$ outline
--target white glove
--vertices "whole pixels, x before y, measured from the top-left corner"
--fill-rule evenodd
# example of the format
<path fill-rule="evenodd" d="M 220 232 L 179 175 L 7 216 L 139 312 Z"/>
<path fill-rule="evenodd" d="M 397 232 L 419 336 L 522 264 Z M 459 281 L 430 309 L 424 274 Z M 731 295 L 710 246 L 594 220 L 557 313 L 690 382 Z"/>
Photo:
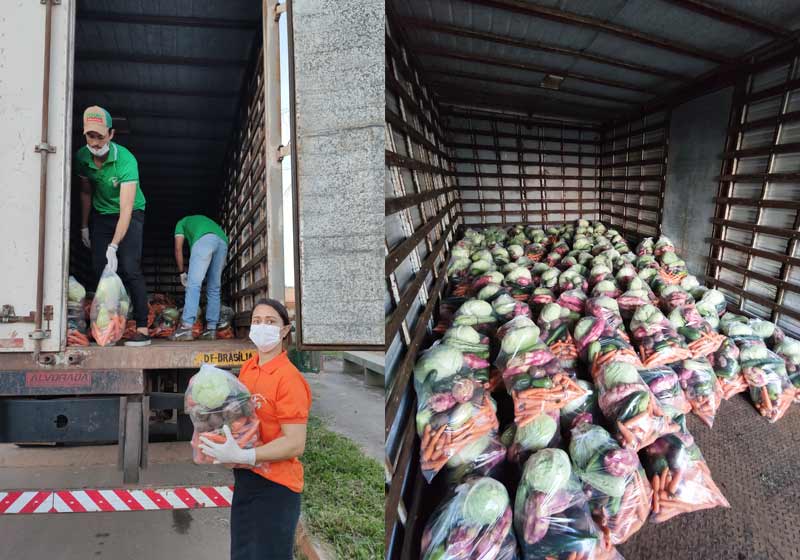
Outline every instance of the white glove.
<path fill-rule="evenodd" d="M 117 256 L 117 252 L 118 246 L 112 243 L 108 245 L 106 255 L 107 263 L 107 267 L 111 272 L 116 273 L 118 264 Z"/>
<path fill-rule="evenodd" d="M 223 443 L 216 443 L 211 441 L 205 437 L 200 437 L 201 444 L 199 447 L 202 452 L 208 456 L 214 458 L 214 464 L 240 464 L 255 465 L 256 459 L 256 453 L 255 448 L 247 449 L 241 449 L 233 437 L 229 427 L 226 424 L 223 428 L 227 440 Z"/>
<path fill-rule="evenodd" d="M 81 237 L 83 245 L 87 248 L 91 248 L 90 235 L 89 229 L 90 228 L 86 227 L 81 229 Z"/>
<path fill-rule="evenodd" d="M 188 273 L 184 272 L 180 274 L 180 281 L 183 287 L 187 287 L 188 283 Z"/>

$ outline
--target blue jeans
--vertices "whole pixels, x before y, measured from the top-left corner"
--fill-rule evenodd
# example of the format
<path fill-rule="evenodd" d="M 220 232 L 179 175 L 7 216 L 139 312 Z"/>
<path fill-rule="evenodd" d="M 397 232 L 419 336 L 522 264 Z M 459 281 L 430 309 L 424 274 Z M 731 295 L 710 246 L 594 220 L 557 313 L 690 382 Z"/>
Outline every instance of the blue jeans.
<path fill-rule="evenodd" d="M 221 301 L 220 303 L 221 278 L 227 255 L 227 245 L 221 238 L 214 234 L 206 234 L 196 241 L 191 249 L 188 273 L 188 280 L 185 292 L 185 301 L 182 318 L 183 326 L 190 327 L 195 323 L 199 304 L 201 287 L 205 278 L 207 282 L 207 296 L 206 321 L 208 329 L 215 329 L 219 320 Z"/>

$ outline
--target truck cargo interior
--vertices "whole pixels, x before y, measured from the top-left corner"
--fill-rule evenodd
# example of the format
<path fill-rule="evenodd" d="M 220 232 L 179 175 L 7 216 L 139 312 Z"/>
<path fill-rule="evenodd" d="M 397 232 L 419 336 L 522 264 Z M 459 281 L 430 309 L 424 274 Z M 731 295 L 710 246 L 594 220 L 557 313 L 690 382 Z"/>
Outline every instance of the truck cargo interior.
<path fill-rule="evenodd" d="M 703 283 L 724 293 L 731 312 L 771 320 L 791 336 L 800 336 L 800 47 L 800 8 L 796 2 L 728 0 L 711 3 L 689 0 L 566 2 L 499 0 L 413 0 L 387 2 L 386 51 L 386 332 L 387 355 L 386 442 L 388 485 L 386 511 L 387 558 L 410 558 L 419 554 L 422 529 L 447 488 L 443 475 L 427 483 L 421 474 L 413 369 L 419 353 L 435 342 L 440 303 L 448 294 L 450 252 L 467 227 L 530 225 L 543 227 L 596 219 L 620 232 L 633 247 L 644 237 L 669 236 L 690 271 Z M 797 524 L 790 471 L 775 464 L 798 464 L 800 456 L 796 442 L 800 419 L 796 413 L 773 425 L 764 422 L 745 398 L 726 401 L 713 431 L 690 422 L 692 433 L 734 508 L 707 512 L 702 522 L 685 521 L 646 526 L 619 549 L 626 558 L 756 557 L 753 551 L 773 551 L 778 558 L 796 555 L 795 544 L 779 544 L 782 523 Z M 502 427 L 504 407 L 510 403 L 499 403 Z M 725 538 L 710 538 L 708 528 Z"/>
<path fill-rule="evenodd" d="M 173 230 L 178 219 L 191 214 L 204 214 L 219 222 L 230 238 L 227 263 L 223 278 L 222 302 L 236 312 L 239 326 L 248 324 L 247 312 L 257 298 L 267 296 L 264 141 L 264 95 L 261 2 L 195 2 L 189 13 L 180 2 L 162 2 L 141 8 L 126 2 L 101 2 L 86 0 L 78 3 L 76 16 L 72 122 L 74 151 L 84 144 L 80 119 L 85 108 L 96 104 L 110 111 L 115 132 L 114 141 L 128 148 L 138 160 L 141 187 L 147 201 L 142 267 L 150 297 L 160 293 L 182 307 L 183 295 L 173 249 Z M 82 245 L 80 235 L 80 184 L 74 176 L 71 183 L 70 272 L 91 291 L 98 282 L 92 271 L 90 251 Z M 155 344 L 166 344 L 166 338 L 154 338 Z"/>

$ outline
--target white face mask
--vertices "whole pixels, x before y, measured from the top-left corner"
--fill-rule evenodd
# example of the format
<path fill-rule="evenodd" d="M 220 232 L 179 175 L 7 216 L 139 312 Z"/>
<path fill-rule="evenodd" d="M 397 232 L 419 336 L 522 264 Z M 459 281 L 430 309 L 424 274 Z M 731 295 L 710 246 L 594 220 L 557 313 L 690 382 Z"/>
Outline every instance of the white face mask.
<path fill-rule="evenodd" d="M 249 333 L 249 337 L 261 352 L 268 352 L 274 349 L 282 341 L 281 331 L 281 327 L 273 325 L 261 324 L 251 325 Z"/>
<path fill-rule="evenodd" d="M 103 157 L 108 153 L 110 148 L 110 144 L 107 144 L 102 147 L 95 149 L 88 145 L 87 146 L 91 154 L 97 157 Z"/>

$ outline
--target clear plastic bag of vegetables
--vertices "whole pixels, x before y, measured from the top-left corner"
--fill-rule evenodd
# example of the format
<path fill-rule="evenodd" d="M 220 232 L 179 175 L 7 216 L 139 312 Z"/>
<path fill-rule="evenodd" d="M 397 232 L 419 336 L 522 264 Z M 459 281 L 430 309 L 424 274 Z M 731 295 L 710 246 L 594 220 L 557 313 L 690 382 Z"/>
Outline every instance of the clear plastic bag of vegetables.
<path fill-rule="evenodd" d="M 598 369 L 593 378 L 599 394 L 598 403 L 603 414 L 609 421 L 621 446 L 636 451 L 648 445 L 662 435 L 674 432 L 678 428 L 661 408 L 647 384 L 642 379 L 635 364 L 614 360 Z"/>
<path fill-rule="evenodd" d="M 156 317 L 152 327 L 149 329 L 151 338 L 167 338 L 174 333 L 180 321 L 181 314 L 179 309 L 173 306 L 164 307 L 164 308 Z"/>
<path fill-rule="evenodd" d="M 591 297 L 599 297 L 603 296 L 616 299 L 621 295 L 621 291 L 615 281 L 612 276 L 612 278 L 598 282 L 591 290 Z"/>
<path fill-rule="evenodd" d="M 512 525 L 512 511 L 509 496 L 504 486 L 493 478 L 475 477 L 455 487 L 452 492 L 435 510 L 423 531 L 420 556 L 422 560 L 438 560 L 453 559 L 476 560 L 482 559 L 513 560 L 517 558 L 517 548 Z"/>
<path fill-rule="evenodd" d="M 564 291 L 559 296 L 556 302 L 561 306 L 568 309 L 573 312 L 583 316 L 585 309 L 585 305 L 588 298 L 586 294 L 581 289 L 574 289 L 572 290 Z"/>
<path fill-rule="evenodd" d="M 490 365 L 490 338 L 478 332 L 470 326 L 463 325 L 450 328 L 445 333 L 442 342 L 448 346 L 455 348 L 462 352 L 465 366 L 470 369 L 471 378 L 480 383 L 489 383 Z"/>
<path fill-rule="evenodd" d="M 632 318 L 630 324 L 631 336 L 638 350 L 643 363 L 647 367 L 669 364 L 692 357 L 692 353 L 688 348 L 684 340 L 673 327 L 669 320 L 654 305 L 645 305 L 637 309 Z"/>
<path fill-rule="evenodd" d="M 635 451 L 621 448 L 606 430 L 589 422 L 580 422 L 571 431 L 569 450 L 574 472 L 584 484 L 593 518 L 597 524 L 608 536 L 611 543 L 620 544 L 625 542 L 642 527 L 650 513 L 652 490 L 644 470 Z"/>
<path fill-rule="evenodd" d="M 550 288 L 538 287 L 534 289 L 528 302 L 534 317 L 538 317 L 545 305 L 552 303 L 556 300 L 554 293 Z"/>
<path fill-rule="evenodd" d="M 687 304 L 673 309 L 668 318 L 672 325 L 685 340 L 693 358 L 699 358 L 707 356 L 717 350 L 726 337 L 716 332 L 708 322 L 702 317 L 693 304 Z"/>
<path fill-rule="evenodd" d="M 559 426 L 559 411 L 550 411 L 541 413 L 530 422 L 521 427 L 513 425 L 508 428 L 512 433 L 508 450 L 508 460 L 519 465 L 524 464 L 531 454 L 541 449 L 559 446 L 561 441 Z"/>
<path fill-rule="evenodd" d="M 639 373 L 643 380 L 650 388 L 665 414 L 674 420 L 678 417 L 689 413 L 693 409 L 683 390 L 677 373 L 670 366 L 659 366 L 654 368 L 639 369 Z"/>
<path fill-rule="evenodd" d="M 125 331 L 128 311 L 130 307 L 130 300 L 120 277 L 106 267 L 101 276 L 91 307 L 90 315 L 91 333 L 96 343 L 101 346 L 113 346 L 121 339 Z"/>
<path fill-rule="evenodd" d="M 249 391 L 232 373 L 204 363 L 200 369 L 190 380 L 184 398 L 184 407 L 194 425 L 194 431 L 191 443 L 193 451 L 193 459 L 196 464 L 212 464 L 215 460 L 203 453 L 200 447 L 202 437 L 218 443 L 225 443 L 226 437 L 222 427 L 227 426 L 239 446 L 244 449 L 250 449 L 262 445 L 260 437 L 260 422 L 256 414 L 254 400 Z M 268 464 L 261 464 L 254 467 L 261 470 L 268 469 Z M 249 465 L 233 465 L 237 468 L 254 469 Z"/>
<path fill-rule="evenodd" d="M 630 281 L 628 290 L 621 294 L 617 299 L 618 306 L 623 319 L 630 320 L 636 310 L 640 307 L 646 305 L 651 304 L 653 300 L 652 293 L 646 283 L 637 277 Z"/>
<path fill-rule="evenodd" d="M 729 400 L 733 395 L 744 392 L 748 390 L 748 386 L 740 367 L 739 362 L 739 348 L 731 338 L 725 337 L 718 349 L 707 357 L 714 371 L 719 383 L 722 396 L 725 400 Z"/>
<path fill-rule="evenodd" d="M 628 341 L 629 339 L 623 328 L 623 320 L 616 300 L 609 297 L 601 296 L 588 299 L 585 306 L 585 311 L 587 316 L 595 317 L 601 320 L 605 323 L 604 334 L 607 336 L 618 336 Z"/>
<path fill-rule="evenodd" d="M 602 418 L 597 401 L 598 396 L 595 387 L 591 382 L 580 379 L 576 383 L 583 388 L 586 392 L 583 396 L 573 400 L 560 410 L 560 426 L 563 434 L 568 434 L 572 428 L 580 422 L 600 423 Z"/>
<path fill-rule="evenodd" d="M 503 324 L 518 316 L 532 317 L 531 311 L 527 303 L 518 300 L 508 294 L 503 294 L 492 301 L 492 307 L 499 323 Z"/>
<path fill-rule="evenodd" d="M 566 373 L 557 357 L 539 339 L 539 328 L 531 321 L 524 317 L 518 317 L 507 324 L 501 343 L 501 348 L 496 363 L 501 372 L 507 389 L 514 399 L 515 423 L 520 427 L 532 421 L 542 412 L 561 409 L 570 401 L 583 395 L 585 391 Z"/>
<path fill-rule="evenodd" d="M 775 353 L 784 360 L 785 368 L 789 379 L 792 384 L 797 390 L 795 401 L 800 400 L 800 342 L 790 337 L 784 337 L 774 348 Z"/>
<path fill-rule="evenodd" d="M 694 305 L 695 303 L 693 296 L 679 285 L 668 285 L 663 283 L 656 279 L 651 287 L 658 295 L 660 305 L 665 313 L 669 313 L 678 308 L 688 305 Z"/>
<path fill-rule="evenodd" d="M 621 560 L 621 556 L 594 522 L 581 483 L 573 472 L 569 457 L 564 450 L 547 448 L 534 453 L 525 464 L 515 500 L 514 513 L 514 524 L 521 545 L 522 557 L 527 560 L 555 559 L 560 560 Z"/>
<path fill-rule="evenodd" d="M 540 337 L 554 355 L 560 360 L 562 365 L 570 374 L 574 374 L 578 356 L 577 349 L 571 334 L 572 325 L 578 320 L 579 316 L 576 312 L 561 306 L 557 303 L 552 303 L 544 306 L 536 322 L 541 331 Z"/>
<path fill-rule="evenodd" d="M 497 326 L 498 320 L 490 303 L 476 299 L 470 299 L 463 304 L 454 315 L 452 326 L 458 326 L 467 325 L 484 334 L 491 335 Z"/>
<path fill-rule="evenodd" d="M 673 365 L 682 387 L 694 413 L 708 426 L 712 427 L 718 409 L 722 400 L 722 392 L 712 366 L 706 358 L 687 359 Z"/>
<path fill-rule="evenodd" d="M 418 433 L 421 439 L 421 463 L 423 474 L 429 482 L 445 466 L 450 459 L 472 443 L 498 428 L 496 405 L 485 388 L 484 382 L 476 379 L 461 350 L 438 341 L 418 359 L 414 369 L 414 384 L 418 402 L 416 421 Z"/>
<path fill-rule="evenodd" d="M 588 280 L 578 272 L 578 269 L 570 268 L 561 273 L 558 280 L 558 286 L 560 291 L 563 292 L 576 289 L 584 292 L 588 290 Z"/>
<path fill-rule="evenodd" d="M 497 432 L 492 431 L 464 447 L 449 459 L 446 465 L 446 477 L 449 484 L 459 484 L 471 476 L 493 476 L 504 463 L 507 457 L 507 448 L 501 441 Z"/>
<path fill-rule="evenodd" d="M 220 311 L 219 322 L 218 320 L 216 335 L 218 339 L 230 339 L 235 338 L 234 326 L 235 312 L 231 307 L 222 305 Z"/>
<path fill-rule="evenodd" d="M 781 357 L 769 350 L 761 340 L 756 341 L 749 340 L 738 343 L 740 351 L 739 361 L 742 373 L 747 381 L 751 398 L 759 412 L 763 416 L 771 423 L 780 419 L 788 409 L 795 397 L 796 390 L 788 378 L 784 361 Z"/>
<path fill-rule="evenodd" d="M 654 249 L 655 243 L 652 237 L 643 238 L 637 245 L 636 250 L 637 256 L 650 255 L 654 255 Z"/>
<path fill-rule="evenodd" d="M 504 281 L 505 285 L 509 288 L 512 296 L 521 301 L 525 301 L 529 298 L 534 287 L 532 277 L 531 271 L 524 267 L 517 267 L 506 274 Z"/>
<path fill-rule="evenodd" d="M 782 329 L 771 322 L 762 319 L 754 318 L 748 321 L 748 323 L 756 335 L 763 339 L 769 348 L 773 349 L 785 338 L 785 334 Z"/>
<path fill-rule="evenodd" d="M 683 430 L 660 438 L 642 452 L 642 461 L 653 491 L 653 498 L 651 520 L 657 523 L 666 521 L 677 515 L 717 507 L 731 507 L 713 480 L 709 469 L 691 434 Z"/>

